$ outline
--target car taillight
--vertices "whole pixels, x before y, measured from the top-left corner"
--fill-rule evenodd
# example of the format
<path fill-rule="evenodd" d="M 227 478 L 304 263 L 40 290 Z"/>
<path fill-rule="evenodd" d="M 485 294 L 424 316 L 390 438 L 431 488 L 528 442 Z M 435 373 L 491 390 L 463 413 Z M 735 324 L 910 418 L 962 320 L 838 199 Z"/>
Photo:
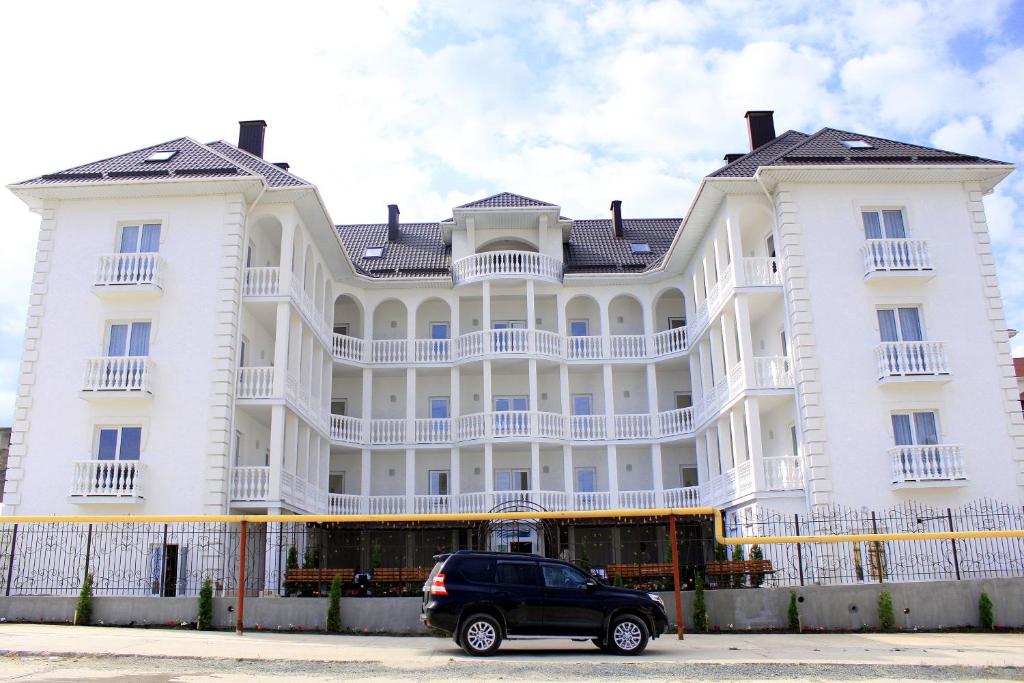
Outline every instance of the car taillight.
<path fill-rule="evenodd" d="M 434 595 L 447 595 L 447 591 L 444 583 L 445 575 L 440 573 L 435 575 L 432 581 L 431 592 Z"/>

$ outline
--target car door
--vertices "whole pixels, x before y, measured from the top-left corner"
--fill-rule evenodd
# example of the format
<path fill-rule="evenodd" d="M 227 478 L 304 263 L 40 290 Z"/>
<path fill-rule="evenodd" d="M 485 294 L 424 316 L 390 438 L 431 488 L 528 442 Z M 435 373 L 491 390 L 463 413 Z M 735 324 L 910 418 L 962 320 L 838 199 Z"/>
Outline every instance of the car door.
<path fill-rule="evenodd" d="M 542 633 L 543 619 L 544 591 L 541 585 L 537 563 L 526 560 L 500 560 L 497 565 L 495 577 L 495 601 L 505 614 L 507 628 L 510 635 L 537 635 Z"/>
<path fill-rule="evenodd" d="M 544 587 L 544 633 L 550 635 L 595 636 L 599 635 L 603 624 L 604 611 L 598 591 L 588 587 L 589 577 L 581 571 L 569 565 L 550 563 L 542 563 L 541 568 Z"/>

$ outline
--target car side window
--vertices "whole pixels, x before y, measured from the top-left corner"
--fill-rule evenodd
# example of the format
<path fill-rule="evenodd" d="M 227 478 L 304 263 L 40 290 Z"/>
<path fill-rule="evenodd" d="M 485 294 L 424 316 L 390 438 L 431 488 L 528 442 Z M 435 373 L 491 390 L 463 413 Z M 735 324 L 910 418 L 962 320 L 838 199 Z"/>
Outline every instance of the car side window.
<path fill-rule="evenodd" d="M 581 572 L 571 567 L 563 565 L 544 564 L 542 567 L 545 586 L 551 588 L 582 588 L 586 586 L 587 582 L 587 577 Z"/>
<path fill-rule="evenodd" d="M 460 562 L 459 569 L 465 580 L 471 583 L 493 583 L 495 578 L 495 561 L 490 559 L 478 558 L 465 558 Z"/>
<path fill-rule="evenodd" d="M 526 585 L 533 586 L 537 584 L 536 575 L 536 565 L 529 563 L 499 563 L 497 567 L 496 579 L 496 583 L 503 585 Z"/>

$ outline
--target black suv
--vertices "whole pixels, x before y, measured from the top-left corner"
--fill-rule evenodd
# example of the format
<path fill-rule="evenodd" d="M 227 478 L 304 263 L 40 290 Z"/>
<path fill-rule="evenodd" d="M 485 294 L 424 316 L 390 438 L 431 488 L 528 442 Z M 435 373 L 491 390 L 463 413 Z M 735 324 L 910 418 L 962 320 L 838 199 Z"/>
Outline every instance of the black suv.
<path fill-rule="evenodd" d="M 555 638 L 590 639 L 602 650 L 623 655 L 637 655 L 644 651 L 651 637 L 657 638 L 666 628 L 667 616 L 663 602 L 657 594 L 605 585 L 568 562 L 522 554 L 468 551 L 435 556 L 436 563 L 424 587 L 421 619 L 429 629 L 449 635 L 469 654 L 480 656 L 494 654 L 503 639 Z"/>

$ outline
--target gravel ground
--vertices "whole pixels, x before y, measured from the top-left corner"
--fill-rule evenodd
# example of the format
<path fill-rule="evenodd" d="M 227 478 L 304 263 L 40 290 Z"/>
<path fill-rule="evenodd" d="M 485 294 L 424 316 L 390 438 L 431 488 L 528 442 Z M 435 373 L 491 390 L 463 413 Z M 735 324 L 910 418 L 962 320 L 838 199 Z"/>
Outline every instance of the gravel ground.
<path fill-rule="evenodd" d="M 753 681 L 801 680 L 812 681 L 915 680 L 991 680 L 1024 681 L 1024 669 L 1011 667 L 803 664 L 758 663 L 754 664 L 669 664 L 662 662 L 624 661 L 620 663 L 594 662 L 559 662 L 555 657 L 543 662 L 521 662 L 503 661 L 500 655 L 487 659 L 452 657 L 421 668 L 391 668 L 378 661 L 324 662 L 277 660 L 116 656 L 43 656 L 10 654 L 0 656 L 0 680 L 64 682 L 88 680 L 140 683 L 259 681 L 344 680 L 442 680 L 469 679 L 482 681 L 529 680 L 589 681 L 600 678 L 612 680 Z"/>

